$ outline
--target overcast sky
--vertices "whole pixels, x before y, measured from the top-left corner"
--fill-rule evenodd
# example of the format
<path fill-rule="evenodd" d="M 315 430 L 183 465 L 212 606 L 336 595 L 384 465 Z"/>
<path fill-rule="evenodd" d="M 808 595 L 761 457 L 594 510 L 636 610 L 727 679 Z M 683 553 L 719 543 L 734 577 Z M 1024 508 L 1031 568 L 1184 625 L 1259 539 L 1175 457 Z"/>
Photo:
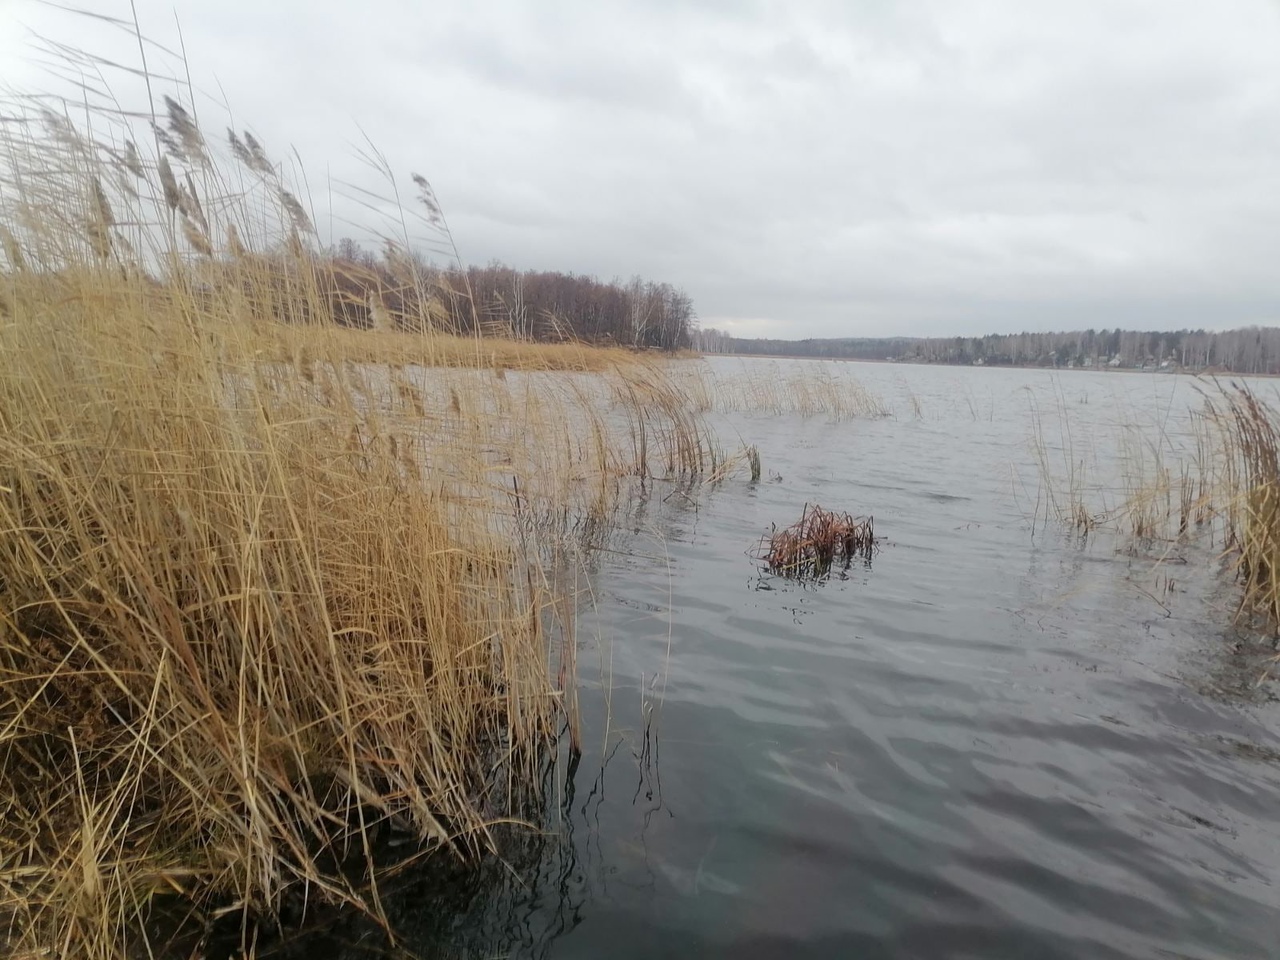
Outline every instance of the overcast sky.
<path fill-rule="evenodd" d="M 405 177 L 414 169 L 431 178 L 467 261 L 671 281 L 692 294 L 703 324 L 748 336 L 944 335 L 1125 325 L 1144 328 L 1280 323 L 1280 4 L 1275 0 L 834 0 L 829 2 L 481 0 L 136 0 L 144 32 L 177 47 L 176 9 L 196 88 L 230 102 L 237 125 L 258 132 L 274 155 L 296 146 L 307 163 L 313 194 L 326 194 L 325 176 L 368 180 L 352 150 L 366 132 Z M 0 0 L 0 83 L 27 89 L 45 84 L 27 32 L 126 57 L 122 34 L 27 0 Z M 128 16 L 128 0 L 74 0 L 91 9 Z"/>

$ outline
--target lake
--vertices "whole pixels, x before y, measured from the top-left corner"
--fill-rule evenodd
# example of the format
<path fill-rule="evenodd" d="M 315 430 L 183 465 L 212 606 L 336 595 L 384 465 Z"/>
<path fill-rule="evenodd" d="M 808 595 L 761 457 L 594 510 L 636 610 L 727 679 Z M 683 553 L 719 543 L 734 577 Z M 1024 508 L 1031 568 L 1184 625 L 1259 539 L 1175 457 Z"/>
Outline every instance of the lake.
<path fill-rule="evenodd" d="M 1038 409 L 1051 464 L 1088 464 L 1099 497 L 1117 496 L 1116 437 L 1134 423 L 1158 437 L 1171 463 L 1186 446 L 1189 411 L 1200 403 L 1195 381 L 1168 375 L 842 363 L 823 366 L 834 377 L 856 377 L 895 411 L 888 419 L 713 414 L 722 444 L 755 443 L 764 467 L 759 483 L 741 473 L 710 489 L 655 483 L 601 548 L 590 550 L 578 635 L 584 756 L 574 767 L 556 766 L 543 833 L 516 843 L 506 865 L 492 866 L 445 905 L 411 884 L 395 897 L 393 912 L 410 948 L 427 955 L 577 958 L 662 956 L 932 958 L 1265 958 L 1280 952 L 1280 715 L 1273 681 L 1259 682 L 1271 651 L 1232 626 L 1237 595 L 1212 543 L 1133 543 L 1102 530 L 1087 538 L 1045 519 L 1032 436 Z M 751 555 L 763 534 L 796 521 L 807 503 L 874 517 L 879 553 L 816 585 L 765 576 Z M 720 374 L 786 372 L 791 361 L 709 360 Z"/>

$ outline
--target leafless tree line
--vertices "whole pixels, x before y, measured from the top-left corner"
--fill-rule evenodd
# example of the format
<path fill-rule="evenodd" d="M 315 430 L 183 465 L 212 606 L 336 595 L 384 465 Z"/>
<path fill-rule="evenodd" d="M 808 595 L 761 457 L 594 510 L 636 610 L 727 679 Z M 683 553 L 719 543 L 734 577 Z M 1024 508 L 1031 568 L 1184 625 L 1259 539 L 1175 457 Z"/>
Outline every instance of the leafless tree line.
<path fill-rule="evenodd" d="M 435 266 L 417 254 L 392 248 L 380 257 L 345 239 L 317 263 L 322 285 L 334 306 L 334 319 L 349 326 L 368 327 L 384 324 L 403 329 L 415 329 L 425 325 L 459 334 L 489 333 L 531 340 L 578 340 L 668 351 L 690 348 L 695 315 L 691 298 L 679 288 L 634 277 L 626 282 L 552 271 L 522 271 L 497 262 L 464 268 Z"/>
<path fill-rule="evenodd" d="M 1185 330 L 1156 332 L 1114 329 L 1038 333 L 996 334 L 979 337 L 919 338 L 853 338 L 792 340 L 735 338 L 714 328 L 697 331 L 693 346 L 703 352 L 964 364 L 1144 368 L 1179 368 L 1251 374 L 1280 374 L 1280 327 L 1251 327 L 1226 331 Z"/>

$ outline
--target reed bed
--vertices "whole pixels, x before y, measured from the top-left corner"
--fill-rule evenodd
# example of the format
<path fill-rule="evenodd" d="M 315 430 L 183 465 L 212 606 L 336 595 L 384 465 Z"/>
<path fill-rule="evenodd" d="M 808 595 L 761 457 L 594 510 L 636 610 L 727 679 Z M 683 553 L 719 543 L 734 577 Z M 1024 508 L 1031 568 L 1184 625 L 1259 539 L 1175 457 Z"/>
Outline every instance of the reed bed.
<path fill-rule="evenodd" d="M 1171 441 L 1163 431 L 1146 431 L 1130 426 L 1122 431 L 1120 455 L 1123 476 L 1119 502 L 1114 512 L 1114 522 L 1128 535 L 1139 540 L 1185 540 L 1203 535 L 1211 539 L 1225 533 L 1225 527 L 1214 523 L 1223 497 L 1229 495 L 1226 488 L 1215 479 L 1215 470 L 1224 455 L 1223 439 L 1216 425 L 1201 412 L 1193 412 L 1187 437 L 1177 443 Z"/>
<path fill-rule="evenodd" d="M 1206 382 L 1199 388 L 1204 401 L 1176 440 L 1158 425 L 1143 429 L 1126 415 L 1111 448 L 1112 475 L 1099 480 L 1096 443 L 1080 443 L 1071 436 L 1067 412 L 1060 407 L 1061 433 L 1053 439 L 1035 415 L 1032 445 L 1041 471 L 1041 496 L 1036 512 L 1084 535 L 1104 529 L 1132 548 L 1197 541 L 1212 547 L 1238 576 L 1242 588 L 1237 619 L 1273 635 L 1280 635 L 1280 467 L 1280 412 L 1247 385 Z M 1054 451 L 1065 469 L 1054 469 Z"/>
<path fill-rule="evenodd" d="M 802 364 L 750 363 L 730 372 L 716 370 L 705 364 L 681 365 L 679 375 L 682 388 L 703 411 L 752 413 L 774 415 L 824 416 L 836 421 L 854 418 L 877 418 L 889 416 L 891 412 L 882 400 L 851 376 L 832 374 L 829 364 L 815 363 Z"/>
<path fill-rule="evenodd" d="M 268 917 L 297 889 L 377 909 L 368 862 L 390 826 L 466 854 L 484 849 L 486 823 L 501 817 L 573 699 L 572 600 L 551 573 L 564 558 L 563 536 L 585 518 L 605 518 L 629 482 L 696 475 L 715 466 L 714 441 L 656 361 L 584 376 L 352 362 L 340 340 L 315 339 L 290 363 L 260 361 L 276 340 L 212 312 L 196 315 L 179 289 L 167 302 L 149 289 L 144 313 L 133 281 L 89 270 L 29 297 L 16 277 L 0 337 L 0 663 L 7 691 L 0 707 L 0 743 L 7 755 L 0 796 L 6 812 L 0 887 L 16 945 L 73 943 L 86 955 L 113 956 L 159 893 L 180 891 L 202 909 L 241 906 Z"/>
<path fill-rule="evenodd" d="M 708 466 L 713 472 L 720 457 L 713 432 L 706 425 L 680 381 L 651 365 L 634 367 L 617 367 L 613 389 L 614 405 L 623 412 L 631 443 L 628 471 L 643 479 L 653 475 L 655 468 L 667 476 L 701 474 Z"/>
<path fill-rule="evenodd" d="M 1142 422 L 1137 412 L 1121 408 L 1115 429 L 1101 434 L 1078 436 L 1065 399 L 1058 395 L 1054 418 L 1047 424 L 1033 398 L 1031 444 L 1040 477 L 1032 521 L 1051 521 L 1085 536 L 1104 529 L 1136 542 L 1173 541 L 1199 535 L 1222 536 L 1226 530 L 1214 521 L 1227 490 L 1218 476 L 1225 454 L 1222 435 L 1215 418 L 1193 411 L 1189 425 L 1173 436 L 1161 421 Z"/>
<path fill-rule="evenodd" d="M 368 419 L 247 371 L 230 398 L 222 339 L 207 326 L 193 339 L 182 314 L 117 312 L 110 280 L 87 275 L 40 314 L 17 313 L 0 329 L 0 665 L 5 681 L 0 730 L 5 762 L 0 797 L 6 811 L 0 884 L 18 944 L 63 942 L 84 955 L 113 955 L 125 927 L 141 928 L 151 898 L 180 890 L 201 907 L 240 906 L 269 915 L 298 886 L 375 909 L 365 876 L 382 830 L 394 824 L 429 842 L 478 849 L 507 789 L 488 775 L 496 762 L 516 780 L 554 737 L 558 694 L 548 673 L 551 600 L 529 559 L 483 514 L 441 497 L 428 472 L 407 468 L 409 453 L 363 434 Z"/>
<path fill-rule="evenodd" d="M 373 860 L 380 836 L 391 827 L 464 854 L 485 848 L 487 822 L 504 817 L 540 753 L 553 747 L 561 714 L 573 725 L 572 598 L 552 573 L 564 559 L 563 536 L 585 518 L 604 518 L 630 483 L 699 475 L 717 464 L 713 439 L 659 362 L 633 358 L 603 374 L 529 373 L 354 362 L 345 356 L 346 338 L 306 340 L 291 363 L 269 361 L 277 333 L 232 320 L 204 297 L 199 310 L 177 285 L 164 296 L 116 273 L 85 270 L 28 288 L 12 274 L 0 341 L 0 668 L 6 678 L 0 732 L 6 762 L 0 788 L 7 830 L 0 834 L 0 893 L 17 951 L 63 941 L 89 956 L 118 956 L 128 932 L 143 928 L 152 899 L 179 891 L 203 910 L 237 906 L 268 917 L 300 889 L 376 911 Z"/>
<path fill-rule="evenodd" d="M 1280 636 L 1280 412 L 1246 386 L 1234 384 L 1223 389 L 1220 402 L 1210 402 L 1210 414 L 1222 432 L 1227 461 L 1226 472 L 1233 489 L 1226 510 L 1242 583 L 1241 612 L 1261 617 L 1274 636 Z"/>
<path fill-rule="evenodd" d="M 369 331 L 333 325 L 296 325 L 274 324 L 255 340 L 255 350 L 263 351 L 262 356 L 292 363 L 316 353 L 337 355 L 353 363 L 386 364 L 402 368 L 407 364 L 433 368 L 477 369 L 500 371 L 558 371 L 602 373 L 647 362 L 652 366 L 665 366 L 660 362 L 621 348 L 596 346 L 573 341 L 547 343 L 493 336 L 461 336 L 444 332 Z"/>
<path fill-rule="evenodd" d="M 468 858 L 490 848 L 489 825 L 517 816 L 567 725 L 576 741 L 571 533 L 579 523 L 606 518 L 631 485 L 668 477 L 695 480 L 721 460 L 697 402 L 666 362 L 616 350 L 459 336 L 434 324 L 433 297 L 460 293 L 417 288 L 398 329 L 343 329 L 341 307 L 326 289 L 305 198 L 253 137 L 233 133 L 224 159 L 178 98 L 162 100 L 151 151 L 118 107 L 93 107 L 84 126 L 42 101 L 18 102 L 0 132 L 0 857 L 0 947 L 6 955 L 116 958 L 164 950 L 148 931 L 174 910 L 191 913 L 197 930 L 221 916 L 270 923 L 287 907 L 322 900 L 381 916 L 378 881 L 390 833 L 415 839 L 422 850 Z M 433 194 L 424 186 L 423 220 L 452 245 Z"/>
<path fill-rule="evenodd" d="M 851 514 L 825 510 L 819 506 L 806 504 L 799 521 L 781 530 L 775 528 L 761 540 L 757 555 L 771 573 L 802 580 L 822 579 L 828 575 L 835 564 L 843 564 L 846 568 L 857 558 L 869 563 L 877 547 L 873 517 L 855 517 Z"/>

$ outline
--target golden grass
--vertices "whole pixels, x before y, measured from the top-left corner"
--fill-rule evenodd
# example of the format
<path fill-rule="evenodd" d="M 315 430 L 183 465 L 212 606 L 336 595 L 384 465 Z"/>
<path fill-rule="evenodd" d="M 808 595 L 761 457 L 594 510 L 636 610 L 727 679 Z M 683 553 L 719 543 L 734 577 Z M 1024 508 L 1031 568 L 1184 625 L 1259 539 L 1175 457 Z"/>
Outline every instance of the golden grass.
<path fill-rule="evenodd" d="M 1068 404 L 1059 393 L 1053 422 L 1048 427 L 1033 397 L 1031 409 L 1031 446 L 1040 477 L 1034 520 L 1047 519 L 1086 536 L 1098 530 L 1114 531 L 1134 541 L 1174 541 L 1202 532 L 1217 533 L 1211 522 L 1226 488 L 1214 477 L 1222 460 L 1221 437 L 1212 418 L 1193 413 L 1189 431 L 1181 431 L 1175 440 L 1161 421 L 1144 421 L 1140 412 L 1120 408 L 1116 428 L 1101 435 L 1077 436 Z"/>
<path fill-rule="evenodd" d="M 708 484 L 714 484 L 722 482 L 743 466 L 747 467 L 751 483 L 759 482 L 762 474 L 762 464 L 760 455 L 757 447 L 753 445 L 747 445 L 732 455 L 726 456 L 706 478 Z"/>
<path fill-rule="evenodd" d="M 1210 403 L 1210 412 L 1222 432 L 1227 464 L 1225 472 L 1233 489 L 1226 509 L 1230 525 L 1230 538 L 1238 556 L 1238 567 L 1243 585 L 1240 612 L 1260 616 L 1274 633 L 1280 633 L 1280 411 L 1260 398 L 1247 386 L 1233 385 L 1222 390 L 1221 403 Z"/>
<path fill-rule="evenodd" d="M 158 894 L 179 892 L 201 910 L 235 907 L 270 917 L 296 889 L 375 912 L 378 838 L 389 827 L 465 852 L 484 848 L 487 822 L 506 816 L 556 735 L 557 716 L 573 701 L 572 593 L 552 576 L 566 564 L 565 534 L 586 516 L 606 517 L 627 483 L 708 473 L 719 461 L 713 438 L 663 362 L 616 351 L 501 344 L 512 370 L 433 368 L 420 336 L 243 321 L 220 296 L 87 267 L 50 276 L 7 273 L 0 337 L 0 746 L 7 758 L 0 781 L 0 908 L 9 919 L 14 950 L 33 953 L 59 942 L 86 956 L 121 956 Z M 543 373 L 557 355 L 571 349 L 575 367 Z"/>
<path fill-rule="evenodd" d="M 488 825 L 518 814 L 522 797 L 537 789 L 563 723 L 576 746 L 573 530 L 608 516 L 629 485 L 665 477 L 696 478 L 719 463 L 714 439 L 667 362 L 619 350 L 455 336 L 433 326 L 432 298 L 458 292 L 418 290 L 409 331 L 344 329 L 324 288 L 307 212 L 255 141 L 234 140 L 250 173 L 225 169 L 184 108 L 169 103 L 167 128 L 153 157 L 136 148 L 127 116 L 97 111 L 92 135 L 55 112 L 30 111 L 25 122 L 0 125 L 0 649 L 0 949 L 8 955 L 113 958 L 143 954 L 159 901 L 176 897 L 203 922 L 223 911 L 270 920 L 293 899 L 343 903 L 378 916 L 381 839 L 390 830 L 464 857 L 488 848 Z"/>
<path fill-rule="evenodd" d="M 354 395 L 318 392 L 302 377 L 280 377 L 226 358 L 252 352 L 235 327 L 189 326 L 185 310 L 133 312 L 115 281 L 86 275 L 41 310 L 27 302 L 0 325 L 0 630 L 3 849 L 0 884 L 19 945 L 66 943 L 84 955 L 115 956 L 124 927 L 141 928 L 149 900 L 159 892 L 181 890 L 202 906 L 240 904 L 269 914 L 293 887 L 377 908 L 358 871 L 334 865 L 371 862 L 380 829 L 393 822 L 436 844 L 458 839 L 475 850 L 509 791 L 489 773 L 518 778 L 553 737 L 558 694 L 549 676 L 549 593 L 536 569 L 494 517 L 443 496 L 411 446 L 376 433 Z"/>
<path fill-rule="evenodd" d="M 590 345 L 577 342 L 552 343 L 516 340 L 493 336 L 459 336 L 442 332 L 419 333 L 384 330 L 367 330 L 328 326 L 274 324 L 255 339 L 255 349 L 266 350 L 272 359 L 292 361 L 316 352 L 335 354 L 354 362 L 401 365 L 411 363 L 434 367 L 529 371 L 603 372 L 642 361 L 640 354 L 620 348 Z"/>

